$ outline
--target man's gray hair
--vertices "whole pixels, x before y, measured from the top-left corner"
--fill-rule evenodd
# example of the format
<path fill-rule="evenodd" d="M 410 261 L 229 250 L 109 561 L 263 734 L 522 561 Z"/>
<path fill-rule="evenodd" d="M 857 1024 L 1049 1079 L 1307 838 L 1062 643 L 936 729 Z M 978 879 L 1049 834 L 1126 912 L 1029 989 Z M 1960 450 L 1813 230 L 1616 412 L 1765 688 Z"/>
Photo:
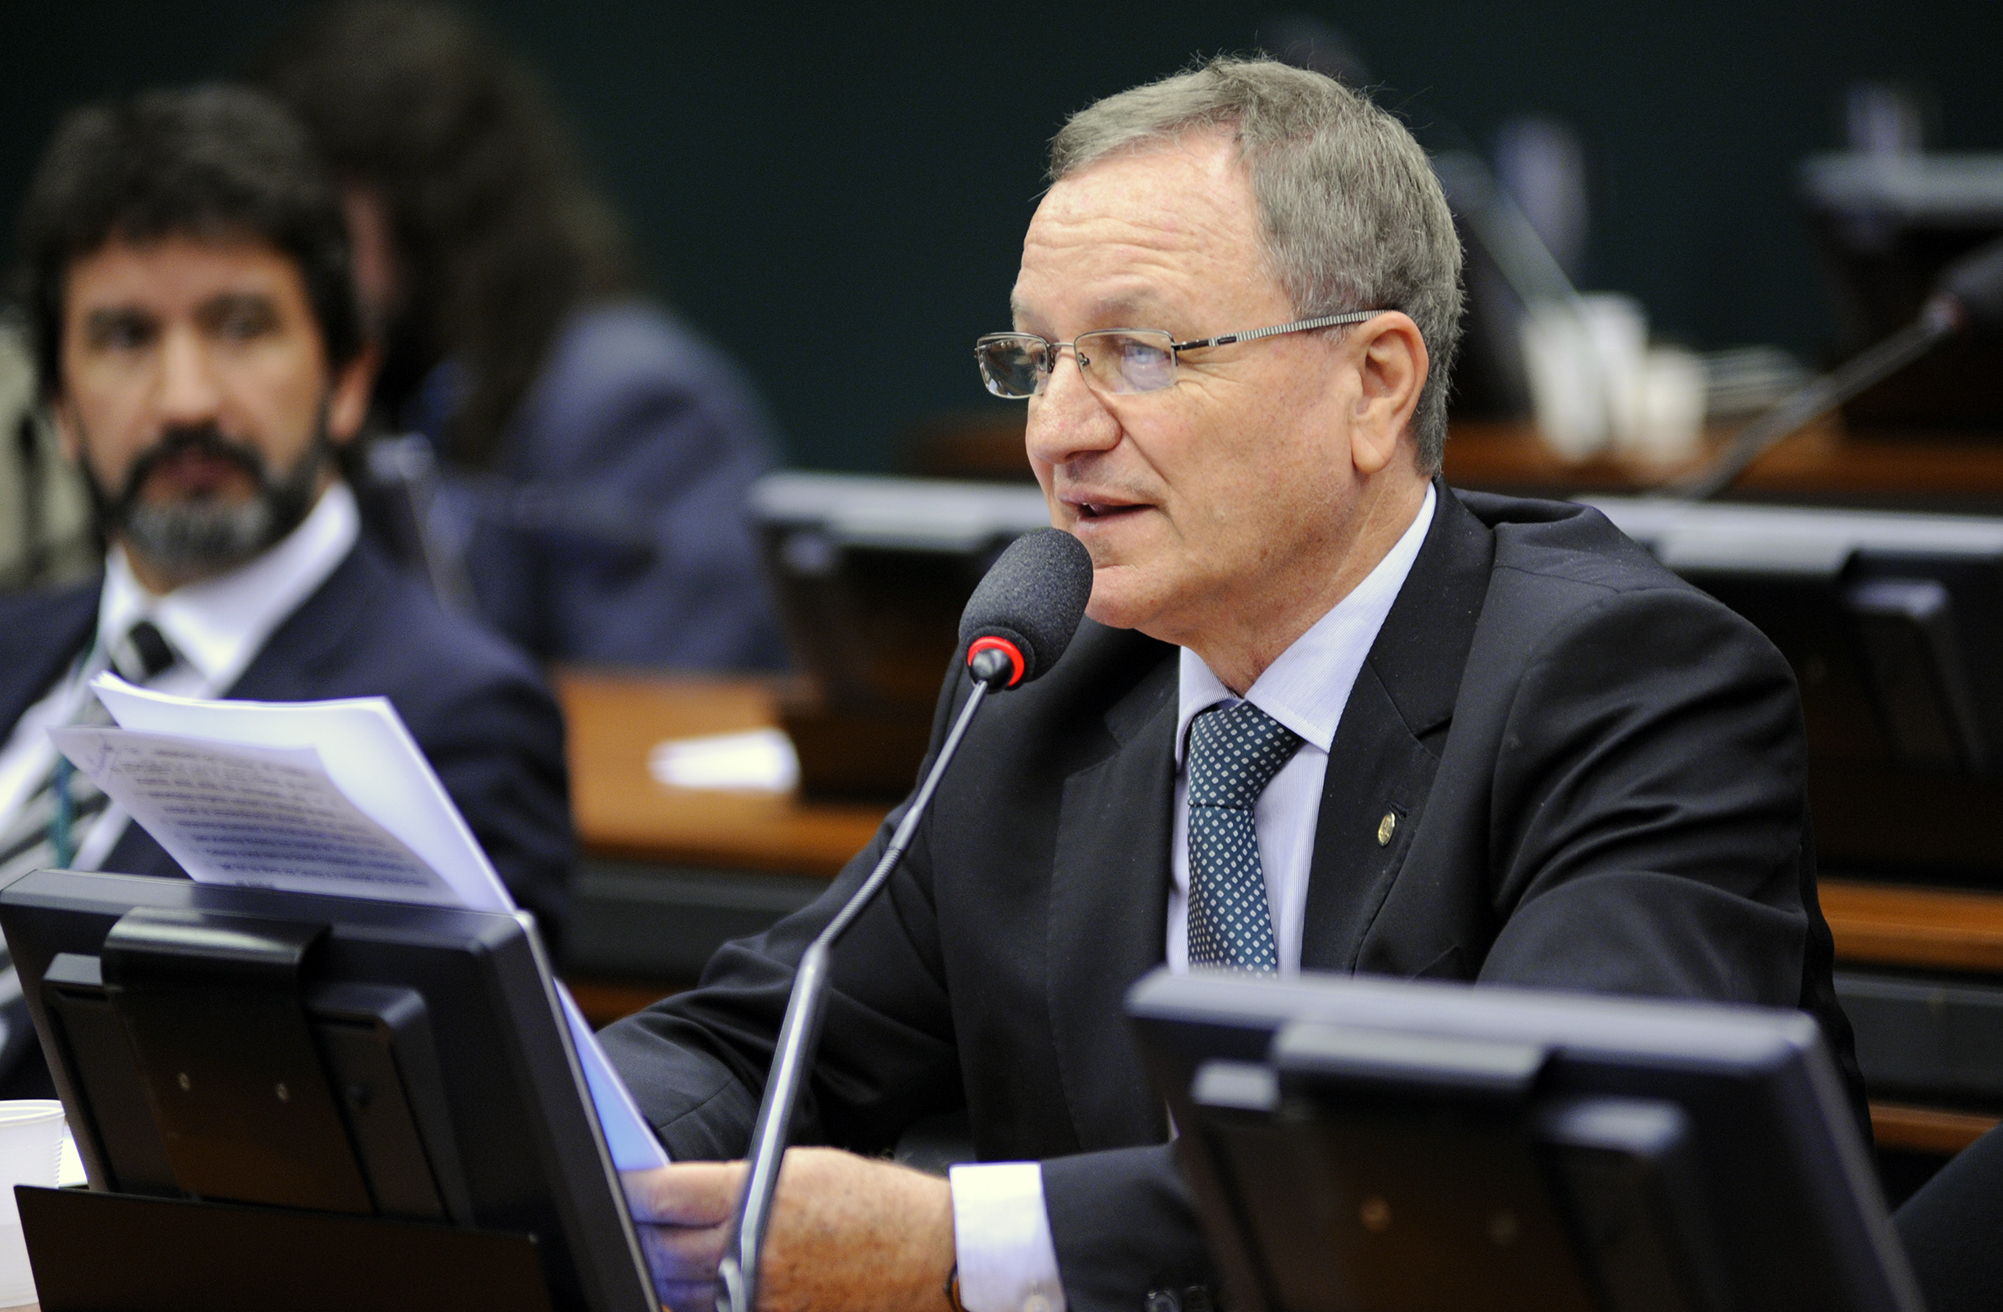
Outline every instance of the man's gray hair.
<path fill-rule="evenodd" d="M 1400 309 L 1415 321 L 1427 346 L 1431 367 L 1412 421 L 1421 471 L 1437 471 L 1446 437 L 1446 397 L 1460 333 L 1461 250 L 1447 202 L 1423 150 L 1400 122 L 1369 99 L 1326 76 L 1265 58 L 1218 57 L 1197 68 L 1101 100 L 1072 116 L 1052 142 L 1049 171 L 1053 182 L 1121 152 L 1167 143 L 1187 133 L 1225 127 L 1234 133 L 1261 211 L 1265 256 L 1300 318 L 1371 309 Z"/>

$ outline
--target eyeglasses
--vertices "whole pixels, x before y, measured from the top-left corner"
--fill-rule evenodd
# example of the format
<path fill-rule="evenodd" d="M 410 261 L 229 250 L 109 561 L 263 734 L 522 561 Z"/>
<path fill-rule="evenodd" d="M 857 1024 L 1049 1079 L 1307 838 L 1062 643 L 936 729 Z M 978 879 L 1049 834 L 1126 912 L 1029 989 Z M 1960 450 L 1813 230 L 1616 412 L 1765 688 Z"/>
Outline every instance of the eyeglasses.
<path fill-rule="evenodd" d="M 1361 322 L 1383 311 L 1367 310 L 1308 319 L 1284 325 L 1179 343 L 1167 331 L 1136 329 L 1104 329 L 1081 334 L 1071 342 L 1055 342 L 1031 333 L 993 333 L 977 339 L 976 355 L 985 387 L 994 395 L 1008 399 L 1026 399 L 1036 394 L 1055 368 L 1060 350 L 1070 348 L 1081 372 L 1093 385 L 1112 393 L 1143 393 L 1164 390 L 1174 382 L 1177 358 L 1182 351 L 1242 342 L 1283 334 Z"/>

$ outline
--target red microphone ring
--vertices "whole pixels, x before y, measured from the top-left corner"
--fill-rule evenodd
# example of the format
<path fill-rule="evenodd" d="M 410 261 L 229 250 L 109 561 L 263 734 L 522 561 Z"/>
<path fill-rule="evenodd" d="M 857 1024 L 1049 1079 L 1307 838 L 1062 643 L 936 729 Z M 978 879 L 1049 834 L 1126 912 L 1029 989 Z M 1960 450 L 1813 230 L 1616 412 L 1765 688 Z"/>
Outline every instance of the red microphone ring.
<path fill-rule="evenodd" d="M 1007 655 L 1014 669 L 1007 686 L 1013 687 L 1021 681 L 1025 671 L 1025 660 L 1016 645 L 999 636 L 985 636 L 976 639 L 968 646 L 967 659 L 970 663 L 976 655 L 988 650 L 998 650 Z"/>

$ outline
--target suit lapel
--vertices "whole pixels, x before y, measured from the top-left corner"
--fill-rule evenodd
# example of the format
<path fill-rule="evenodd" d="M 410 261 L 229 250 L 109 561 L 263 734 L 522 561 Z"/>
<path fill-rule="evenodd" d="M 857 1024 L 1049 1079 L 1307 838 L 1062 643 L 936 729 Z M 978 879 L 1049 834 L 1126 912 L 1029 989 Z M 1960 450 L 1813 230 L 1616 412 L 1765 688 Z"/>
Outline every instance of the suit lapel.
<path fill-rule="evenodd" d="M 325 695 L 323 673 L 337 662 L 347 638 L 381 586 L 381 568 L 365 542 L 358 542 L 326 580 L 277 627 L 237 681 L 223 696 L 233 699 L 269 701 L 302 701 Z"/>
<path fill-rule="evenodd" d="M 1493 534 L 1436 478 L 1436 511 L 1428 536 L 1356 682 L 1333 740 L 1317 827 L 1303 930 L 1302 967 L 1315 970 L 1353 972 L 1364 938 L 1398 875 L 1413 832 L 1419 826 L 1487 589 L 1493 554 Z"/>
<path fill-rule="evenodd" d="M 1124 993 L 1141 975 L 1164 960 L 1174 777 L 1172 744 L 1176 715 L 1176 660 L 1170 654 L 1106 715 L 1106 725 L 1119 747 L 1108 756 L 1068 777 L 1063 785 L 1053 863 L 1048 936 L 1048 1000 L 1059 1077 L 1081 1151 L 1159 1141 L 1166 1133 L 1165 1115 L 1152 1090 L 1124 1014 Z"/>

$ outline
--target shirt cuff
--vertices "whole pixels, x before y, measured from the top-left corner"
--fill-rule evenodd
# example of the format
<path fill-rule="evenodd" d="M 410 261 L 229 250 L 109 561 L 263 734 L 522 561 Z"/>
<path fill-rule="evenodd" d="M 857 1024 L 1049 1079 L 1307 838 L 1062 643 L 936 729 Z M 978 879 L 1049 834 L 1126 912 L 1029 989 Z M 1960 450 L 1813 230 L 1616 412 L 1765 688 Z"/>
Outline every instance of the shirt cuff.
<path fill-rule="evenodd" d="M 1065 1312 L 1066 1306 L 1043 1194 L 1041 1165 L 1037 1161 L 953 1166 L 950 1173 L 960 1300 L 967 1312 Z"/>

